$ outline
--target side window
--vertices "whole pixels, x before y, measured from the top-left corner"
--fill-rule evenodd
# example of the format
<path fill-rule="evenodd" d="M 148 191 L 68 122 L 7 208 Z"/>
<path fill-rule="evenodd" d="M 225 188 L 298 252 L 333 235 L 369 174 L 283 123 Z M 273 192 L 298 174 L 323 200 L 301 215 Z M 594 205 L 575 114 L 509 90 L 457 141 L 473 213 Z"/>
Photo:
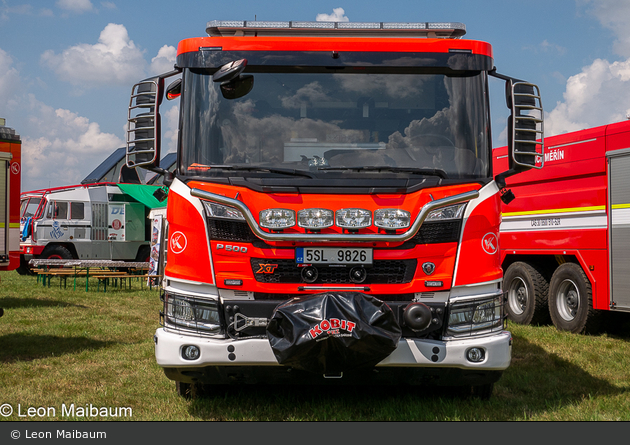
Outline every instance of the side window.
<path fill-rule="evenodd" d="M 53 207 L 54 208 L 53 213 L 53 218 L 56 219 L 67 219 L 68 213 L 68 203 L 66 202 L 54 202 Z"/>
<path fill-rule="evenodd" d="M 72 202 L 71 205 L 71 210 L 70 219 L 75 220 L 80 220 L 84 219 L 84 203 L 82 202 Z"/>

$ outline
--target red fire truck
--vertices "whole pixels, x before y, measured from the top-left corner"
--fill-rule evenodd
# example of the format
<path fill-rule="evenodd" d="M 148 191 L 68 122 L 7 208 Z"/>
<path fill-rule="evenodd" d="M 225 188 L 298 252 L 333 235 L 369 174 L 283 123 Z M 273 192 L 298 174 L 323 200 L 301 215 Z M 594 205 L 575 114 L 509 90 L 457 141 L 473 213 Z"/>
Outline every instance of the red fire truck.
<path fill-rule="evenodd" d="M 535 166 L 536 155 L 542 155 L 542 107 L 537 86 L 496 73 L 490 44 L 462 38 L 466 26 L 458 23 L 227 22 L 211 20 L 207 27 L 208 36 L 180 41 L 174 71 L 141 82 L 133 87 L 129 110 L 127 165 L 159 171 L 161 99 L 181 97 L 177 169 L 172 173 L 162 170 L 170 187 L 167 211 L 168 247 L 163 286 L 164 307 L 155 337 L 156 358 L 181 395 L 193 395 L 200 385 L 255 382 L 352 384 L 368 382 L 452 385 L 465 386 L 487 398 L 511 359 L 511 334 L 505 328 L 501 265 L 499 259 L 500 192 L 507 177 Z M 504 170 L 492 170 L 488 76 L 503 78 L 510 110 L 510 161 Z M 166 87 L 165 78 L 182 75 Z"/>
<path fill-rule="evenodd" d="M 545 168 L 540 171 L 533 170 L 509 179 L 507 183 L 517 199 L 503 207 L 501 230 L 501 260 L 505 271 L 504 288 L 507 293 L 506 311 L 510 319 L 518 323 L 545 323 L 549 318 L 558 329 L 576 333 L 597 331 L 604 311 L 626 312 L 630 310 L 630 276 L 628 272 L 628 249 L 630 241 L 630 178 L 627 171 L 630 166 L 630 122 L 626 121 L 547 138 L 545 142 L 547 149 L 544 156 Z M 494 166 L 499 170 L 507 165 L 507 147 L 494 150 Z"/>
<path fill-rule="evenodd" d="M 20 265 L 20 198 L 21 176 L 21 139 L 14 129 L 6 126 L 5 119 L 0 119 L 0 270 L 14 270 Z"/>

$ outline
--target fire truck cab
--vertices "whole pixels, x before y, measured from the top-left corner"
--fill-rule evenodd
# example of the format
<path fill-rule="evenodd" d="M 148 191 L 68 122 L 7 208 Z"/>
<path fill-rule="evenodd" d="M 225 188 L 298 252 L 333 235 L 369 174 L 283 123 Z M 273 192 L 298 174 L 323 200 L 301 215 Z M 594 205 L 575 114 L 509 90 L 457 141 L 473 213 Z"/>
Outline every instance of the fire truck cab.
<path fill-rule="evenodd" d="M 347 384 L 374 382 L 465 386 L 487 398 L 511 359 L 511 333 L 505 329 L 501 266 L 499 256 L 500 192 L 507 177 L 535 166 L 535 157 L 542 154 L 542 107 L 537 86 L 496 73 L 490 44 L 462 38 L 466 27 L 460 23 L 231 22 L 212 20 L 207 27 L 208 36 L 180 41 L 174 71 L 135 84 L 130 98 L 127 165 L 160 172 L 160 107 L 164 99 L 180 98 L 180 129 L 175 172 L 161 171 L 170 185 L 167 213 L 168 253 L 163 282 L 161 324 L 154 337 L 156 358 L 181 395 L 191 396 L 200 385 L 255 382 Z M 511 110 L 509 164 L 504 171 L 493 171 L 489 114 L 488 75 L 505 79 L 508 104 Z M 166 87 L 165 78 L 180 76 Z"/>

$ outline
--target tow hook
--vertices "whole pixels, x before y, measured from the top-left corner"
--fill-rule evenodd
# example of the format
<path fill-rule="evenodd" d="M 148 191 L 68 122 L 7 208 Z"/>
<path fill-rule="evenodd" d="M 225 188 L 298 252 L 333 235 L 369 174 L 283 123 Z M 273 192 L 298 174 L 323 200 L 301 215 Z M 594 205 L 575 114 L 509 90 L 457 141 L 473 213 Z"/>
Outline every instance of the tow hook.
<path fill-rule="evenodd" d="M 234 314 L 234 330 L 239 332 L 249 327 L 267 327 L 269 320 L 266 318 L 248 317 L 239 312 Z"/>

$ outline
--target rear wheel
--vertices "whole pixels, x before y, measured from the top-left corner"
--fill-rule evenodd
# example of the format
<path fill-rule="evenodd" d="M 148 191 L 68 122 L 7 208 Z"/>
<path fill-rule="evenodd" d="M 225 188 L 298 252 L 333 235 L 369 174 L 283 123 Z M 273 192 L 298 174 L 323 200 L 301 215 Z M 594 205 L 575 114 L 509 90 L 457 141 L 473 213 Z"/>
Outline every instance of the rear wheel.
<path fill-rule="evenodd" d="M 549 310 L 553 324 L 558 330 L 569 331 L 573 333 L 591 333 L 596 331 L 599 325 L 599 312 L 593 309 L 592 294 L 592 287 L 586 275 L 580 266 L 574 263 L 565 263 L 557 268 L 551 279 L 549 297 Z"/>
<path fill-rule="evenodd" d="M 524 262 L 515 262 L 508 267 L 504 276 L 504 285 L 507 295 L 506 311 L 509 319 L 514 322 L 520 324 L 541 324 L 547 321 L 549 317 L 548 306 L 548 300 L 549 282 L 542 274 L 537 267 Z"/>

